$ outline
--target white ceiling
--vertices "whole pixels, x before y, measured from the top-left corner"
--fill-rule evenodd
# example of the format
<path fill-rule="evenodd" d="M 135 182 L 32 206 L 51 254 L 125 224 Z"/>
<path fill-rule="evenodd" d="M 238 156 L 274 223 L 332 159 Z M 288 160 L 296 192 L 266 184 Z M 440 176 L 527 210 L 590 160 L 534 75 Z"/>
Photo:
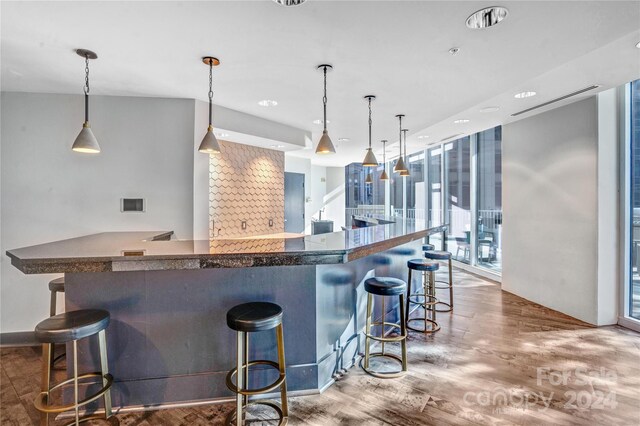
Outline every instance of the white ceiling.
<path fill-rule="evenodd" d="M 214 103 L 312 132 L 316 143 L 323 126 L 311 123 L 322 116 L 322 75 L 315 67 L 322 62 L 335 65 L 328 78 L 328 130 L 339 151 L 335 156 L 315 156 L 312 147 L 296 152 L 320 165 L 339 166 L 362 160 L 367 142 L 367 105 L 362 96 L 374 93 L 378 98 L 373 104 L 373 139 L 379 148 L 379 139 L 398 140 L 397 113 L 405 113 L 411 151 L 454 134 L 472 132 L 511 120 L 510 114 L 595 83 L 607 88 L 640 77 L 640 50 L 634 47 L 640 39 L 640 1 L 498 2 L 511 12 L 502 24 L 487 30 L 468 30 L 464 23 L 469 14 L 494 2 L 372 1 L 334 1 L 310 0 L 298 7 L 285 8 L 269 0 L 197 2 L 1 2 L 1 84 L 4 91 L 83 93 L 84 63 L 72 50 L 84 47 L 96 51 L 100 58 L 91 64 L 92 94 L 177 97 L 207 100 L 208 69 L 199 59 L 206 55 L 218 56 L 223 64 L 214 70 Z M 513 94 L 522 90 L 536 90 L 539 96 L 523 100 L 513 100 Z M 266 109 L 257 105 L 261 99 L 276 99 L 280 105 Z M 480 107 L 500 105 L 498 112 L 480 113 Z M 455 118 L 471 119 L 467 124 L 452 124 Z M 447 52 L 453 46 L 462 49 L 454 57 Z M 350 138 L 349 142 L 338 143 L 338 138 Z M 418 140 L 425 133 L 431 138 Z"/>

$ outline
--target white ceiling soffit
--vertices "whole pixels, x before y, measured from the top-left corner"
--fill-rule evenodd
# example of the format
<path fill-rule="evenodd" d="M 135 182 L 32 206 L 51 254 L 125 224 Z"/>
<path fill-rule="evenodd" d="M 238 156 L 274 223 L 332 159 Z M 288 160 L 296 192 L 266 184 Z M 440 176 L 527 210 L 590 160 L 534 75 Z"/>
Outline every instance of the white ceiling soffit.
<path fill-rule="evenodd" d="M 452 134 L 472 132 L 511 121 L 510 114 L 592 84 L 601 84 L 601 90 L 640 77 L 640 50 L 634 47 L 640 39 L 640 1 L 560 1 L 548 2 L 504 1 L 499 4 L 509 9 L 508 19 L 487 30 L 469 30 L 464 21 L 473 12 L 493 2 L 320 1 L 309 0 L 297 7 L 284 8 L 270 0 L 254 1 L 176 2 L 1 2 L 1 90 L 81 94 L 85 66 L 73 50 L 80 47 L 96 51 L 100 57 L 91 64 L 92 94 L 193 98 L 207 101 L 208 71 L 199 58 L 210 54 L 221 58 L 222 65 L 214 69 L 214 103 L 312 133 L 312 142 L 316 144 L 323 126 L 312 123 L 322 117 L 322 75 L 315 66 L 326 62 L 335 65 L 328 77 L 328 128 L 339 154 L 318 157 L 310 146 L 293 154 L 312 159 L 315 164 L 338 166 L 362 160 L 368 140 L 366 94 L 376 94 L 373 106 L 373 139 L 379 152 L 381 138 L 397 143 L 397 113 L 407 114 L 404 123 L 409 130 L 409 151 Z M 536 90 L 539 96 L 522 100 L 513 99 L 513 93 L 523 90 Z M 278 100 L 278 106 L 265 108 L 257 103 L 264 99 Z M 478 113 L 478 108 L 499 105 L 497 113 Z M 452 124 L 458 118 L 470 119 L 468 124 Z M 451 47 L 461 48 L 455 56 L 448 53 Z M 418 140 L 416 136 L 429 134 L 430 138 Z"/>

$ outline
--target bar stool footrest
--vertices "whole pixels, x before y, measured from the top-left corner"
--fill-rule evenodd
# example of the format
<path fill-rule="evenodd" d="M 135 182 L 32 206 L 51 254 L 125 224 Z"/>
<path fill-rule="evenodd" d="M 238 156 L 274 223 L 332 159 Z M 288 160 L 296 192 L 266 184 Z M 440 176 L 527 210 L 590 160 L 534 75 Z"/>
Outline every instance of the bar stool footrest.
<path fill-rule="evenodd" d="M 251 402 L 243 406 L 243 413 L 249 407 L 258 405 L 262 405 L 270 407 L 276 411 L 280 419 L 278 426 L 284 426 L 288 424 L 288 417 L 285 417 L 280 405 L 272 401 L 266 400 L 258 401 Z M 225 425 L 231 425 L 235 424 L 237 409 L 238 408 L 234 408 L 227 416 L 225 421 Z"/>
<path fill-rule="evenodd" d="M 437 309 L 436 307 L 436 312 L 450 312 L 454 309 L 453 308 L 450 303 L 441 301 L 438 301 L 437 305 L 444 305 L 448 307 L 448 309 Z"/>
<path fill-rule="evenodd" d="M 280 373 L 280 367 L 278 363 L 268 360 L 256 360 L 250 362 L 246 365 L 248 373 L 248 367 L 255 365 L 266 365 L 275 369 L 279 372 L 279 378 L 272 383 L 264 387 L 256 389 L 240 389 L 232 380 L 237 373 L 237 367 L 228 372 L 226 379 L 226 384 L 228 389 L 237 394 L 240 394 L 248 396 L 256 395 L 268 392 L 282 385 L 285 380 L 286 376 L 284 373 Z"/>
<path fill-rule="evenodd" d="M 73 382 L 74 378 L 73 377 L 57 384 L 53 387 L 49 389 L 49 392 L 40 392 L 34 401 L 35 408 L 40 412 L 49 413 L 59 413 L 75 409 L 76 404 L 60 405 L 49 405 L 44 402 L 52 391 L 65 385 Z M 101 397 L 110 389 L 113 382 L 113 376 L 109 374 L 102 375 L 99 371 L 95 373 L 88 373 L 78 376 L 78 381 L 88 378 L 95 377 L 103 378 L 107 380 L 107 383 L 95 394 L 91 395 L 84 399 L 78 402 L 77 407 L 80 407 L 89 403 Z"/>
<path fill-rule="evenodd" d="M 420 329 L 413 327 L 410 325 L 411 321 L 420 321 L 424 323 L 425 322 L 425 318 L 411 318 L 407 320 L 407 322 L 406 327 L 410 330 L 417 332 L 423 333 L 427 334 L 434 333 L 440 330 L 440 326 L 437 322 L 430 319 L 426 319 L 427 323 L 431 324 L 431 328 L 429 329 Z"/>
<path fill-rule="evenodd" d="M 105 419 L 104 415 L 99 415 L 90 415 L 79 418 L 79 423 L 83 423 L 89 421 L 101 421 L 106 423 L 112 426 L 119 426 L 120 424 L 119 419 L 115 415 L 111 415 L 110 417 Z M 75 418 L 61 425 L 62 426 L 68 426 L 75 425 Z"/>
<path fill-rule="evenodd" d="M 411 294 L 407 299 L 409 304 L 419 305 L 425 308 L 425 304 L 427 306 L 437 305 L 436 304 L 440 303 L 436 297 L 435 296 L 427 295 L 421 293 L 417 293 L 415 294 Z M 428 302 L 420 302 L 411 300 L 412 297 L 419 297 L 428 298 L 431 300 Z"/>
<path fill-rule="evenodd" d="M 406 374 L 407 372 L 406 370 L 402 370 L 393 372 L 377 372 L 371 369 L 364 367 L 365 357 L 360 358 L 360 366 L 365 372 L 374 377 L 386 379 L 389 378 L 395 378 L 400 377 Z M 402 365 L 403 361 L 401 357 L 394 354 L 378 352 L 368 354 L 370 358 L 384 358 L 391 359 L 397 361 Z"/>

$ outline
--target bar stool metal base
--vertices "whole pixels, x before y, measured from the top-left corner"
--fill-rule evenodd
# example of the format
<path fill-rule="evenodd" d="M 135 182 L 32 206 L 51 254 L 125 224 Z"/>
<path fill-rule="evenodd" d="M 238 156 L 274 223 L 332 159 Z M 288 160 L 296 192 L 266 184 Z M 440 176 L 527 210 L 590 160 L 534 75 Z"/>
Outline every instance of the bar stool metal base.
<path fill-rule="evenodd" d="M 260 405 L 269 407 L 276 411 L 280 420 L 279 421 L 278 426 L 284 426 L 288 424 L 288 417 L 284 415 L 283 411 L 279 404 L 272 401 L 266 400 L 259 401 L 251 402 L 241 407 L 244 414 L 249 407 L 256 406 Z M 237 420 L 236 417 L 237 412 L 237 408 L 231 411 L 227 416 L 225 421 L 225 425 L 229 426 L 235 424 Z"/>
<path fill-rule="evenodd" d="M 411 293 L 412 268 L 409 268 L 408 277 L 407 295 L 406 328 L 413 331 L 427 334 L 434 333 L 440 330 L 440 326 L 436 320 L 436 312 L 440 312 L 436 308 L 437 304 L 444 303 L 439 301 L 435 295 L 436 284 L 435 275 L 436 271 L 423 271 L 422 276 L 422 293 Z M 424 316 L 420 317 L 410 318 L 410 304 L 419 305 L 424 309 Z M 420 321 L 424 323 L 424 328 L 420 329 L 411 325 L 411 323 L 416 321 Z M 423 298 L 423 301 L 416 301 L 415 298 Z M 431 318 L 427 317 L 431 312 Z"/>

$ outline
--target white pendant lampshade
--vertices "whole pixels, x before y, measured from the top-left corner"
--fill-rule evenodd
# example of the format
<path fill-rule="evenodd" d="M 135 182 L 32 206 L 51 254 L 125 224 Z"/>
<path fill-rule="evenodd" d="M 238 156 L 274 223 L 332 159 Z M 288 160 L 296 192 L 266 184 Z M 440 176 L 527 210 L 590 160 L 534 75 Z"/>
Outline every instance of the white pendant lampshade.
<path fill-rule="evenodd" d="M 386 146 L 387 140 L 382 140 L 383 148 L 383 170 L 381 174 L 379 179 L 382 180 L 389 180 L 389 177 L 386 171 Z"/>
<path fill-rule="evenodd" d="M 368 173 L 365 179 L 365 184 L 372 184 L 373 182 L 372 174 L 370 173 Z"/>
<path fill-rule="evenodd" d="M 402 142 L 402 119 L 404 116 L 404 114 L 399 114 L 395 116 L 399 119 L 399 145 L 400 149 L 399 154 L 399 158 L 394 168 L 394 172 L 400 173 L 404 171 L 407 171 L 407 168 L 404 159 L 403 161 Z"/>
<path fill-rule="evenodd" d="M 316 154 L 327 154 L 336 153 L 335 148 L 330 138 L 326 129 L 325 128 L 322 135 L 316 148 Z"/>
<path fill-rule="evenodd" d="M 96 138 L 91 130 L 89 123 L 85 122 L 81 131 L 73 143 L 72 150 L 76 152 L 85 153 L 100 153 L 100 147 Z"/>
<path fill-rule="evenodd" d="M 378 167 L 378 162 L 373 152 L 371 144 L 372 128 L 372 118 L 371 103 L 376 97 L 373 95 L 368 95 L 363 98 L 368 101 L 368 106 L 369 114 L 368 121 L 369 139 L 369 143 L 366 155 L 362 163 L 362 166 L 367 167 Z"/>
<path fill-rule="evenodd" d="M 205 135 L 199 147 L 198 151 L 202 153 L 206 153 L 211 154 L 220 153 L 220 146 L 213 132 L 213 127 L 209 126 Z"/>

